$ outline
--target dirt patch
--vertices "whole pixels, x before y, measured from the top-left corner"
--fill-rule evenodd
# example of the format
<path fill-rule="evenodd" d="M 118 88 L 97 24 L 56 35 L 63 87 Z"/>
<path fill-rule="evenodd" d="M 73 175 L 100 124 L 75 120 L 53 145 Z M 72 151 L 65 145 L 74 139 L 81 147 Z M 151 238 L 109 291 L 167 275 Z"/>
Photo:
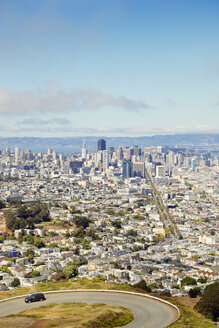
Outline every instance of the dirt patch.
<path fill-rule="evenodd" d="M 177 302 L 189 308 L 189 309 L 193 309 L 194 307 L 200 299 L 200 297 L 194 298 L 190 298 L 189 296 L 185 296 L 183 297 L 179 297 L 175 298 Z"/>
<path fill-rule="evenodd" d="M 44 328 L 48 323 L 49 325 L 50 320 L 42 319 L 43 320 L 38 320 L 38 321 L 27 327 L 30 328 Z"/>
<path fill-rule="evenodd" d="M 9 317 L 1 318 L 0 321 L 0 327 L 3 328 L 16 328 L 14 327 L 21 328 L 25 328 L 29 327 L 33 324 L 36 323 L 37 319 L 33 318 L 24 317 L 12 316 L 7 316 Z"/>

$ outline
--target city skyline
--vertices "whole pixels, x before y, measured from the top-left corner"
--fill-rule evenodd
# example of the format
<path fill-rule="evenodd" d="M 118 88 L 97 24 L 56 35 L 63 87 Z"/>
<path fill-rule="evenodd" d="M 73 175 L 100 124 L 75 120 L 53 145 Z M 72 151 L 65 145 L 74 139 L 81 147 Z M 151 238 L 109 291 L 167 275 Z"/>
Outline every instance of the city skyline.
<path fill-rule="evenodd" d="M 41 136 L 45 137 L 100 136 L 136 136 L 181 133 L 219 133 L 219 96 L 218 91 L 219 69 L 219 45 L 218 40 L 219 24 L 217 15 L 219 7 L 218 1 L 178 1 L 168 0 L 124 1 L 72 1 L 64 0 L 44 1 L 9 1 L 3 0 L 0 4 L 0 38 L 1 42 L 0 63 L 0 105 L 1 137 Z"/>

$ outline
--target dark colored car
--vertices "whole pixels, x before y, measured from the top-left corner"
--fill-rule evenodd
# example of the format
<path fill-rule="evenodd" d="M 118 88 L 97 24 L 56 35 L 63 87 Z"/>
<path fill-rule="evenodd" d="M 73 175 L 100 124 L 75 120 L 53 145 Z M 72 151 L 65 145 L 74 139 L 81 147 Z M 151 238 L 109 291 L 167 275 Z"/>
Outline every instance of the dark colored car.
<path fill-rule="evenodd" d="M 43 293 L 36 293 L 32 294 L 26 297 L 24 301 L 27 303 L 29 303 L 33 302 L 46 300 L 46 299 Z"/>

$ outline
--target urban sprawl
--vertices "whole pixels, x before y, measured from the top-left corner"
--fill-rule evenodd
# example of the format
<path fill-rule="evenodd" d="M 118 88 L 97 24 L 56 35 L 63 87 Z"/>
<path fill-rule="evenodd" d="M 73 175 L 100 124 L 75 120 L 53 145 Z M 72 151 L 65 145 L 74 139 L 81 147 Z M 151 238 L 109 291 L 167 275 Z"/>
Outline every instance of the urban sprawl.
<path fill-rule="evenodd" d="M 7 149 L 0 151 L 0 291 L 26 286 L 31 286 L 39 282 L 52 281 L 63 279 L 99 278 L 107 281 L 134 285 L 143 280 L 147 283 L 148 289 L 156 293 L 168 292 L 173 296 L 187 295 L 192 286 L 203 288 L 208 284 L 217 281 L 219 276 L 219 261 L 217 256 L 219 240 L 217 226 L 219 215 L 219 159 L 216 154 L 179 148 L 155 147 L 147 147 L 140 149 L 137 145 L 129 148 L 119 147 L 106 147 L 105 139 L 99 139 L 96 153 L 89 153 L 84 142 L 80 154 L 64 154 L 48 149 L 47 153 L 33 153 L 29 150 Z"/>

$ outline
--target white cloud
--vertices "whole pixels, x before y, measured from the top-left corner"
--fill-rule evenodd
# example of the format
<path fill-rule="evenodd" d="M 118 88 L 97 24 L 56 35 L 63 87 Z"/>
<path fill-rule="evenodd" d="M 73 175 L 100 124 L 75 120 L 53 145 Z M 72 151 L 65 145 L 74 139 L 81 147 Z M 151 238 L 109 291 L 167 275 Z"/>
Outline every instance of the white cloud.
<path fill-rule="evenodd" d="M 47 125 L 52 124 L 52 125 L 56 124 L 61 125 L 68 125 L 72 123 L 67 119 L 59 117 L 48 120 L 43 120 L 39 118 L 28 118 L 18 122 L 19 125 L 32 125 L 36 126 Z"/>
<path fill-rule="evenodd" d="M 25 114 L 33 112 L 48 112 L 52 113 L 61 111 L 63 112 L 70 111 L 93 110 L 105 107 L 113 107 L 120 108 L 124 110 L 135 111 L 135 112 L 141 109 L 154 109 L 146 103 L 142 101 L 138 101 L 122 96 L 117 97 L 100 91 L 95 89 L 80 89 L 66 90 L 60 85 L 56 83 L 50 83 L 45 89 L 37 92 L 13 92 L 3 88 L 0 88 L 0 114 Z"/>
<path fill-rule="evenodd" d="M 43 120 L 39 118 L 28 118 L 23 120 L 19 122 L 18 123 L 18 124 L 25 125 L 45 125 L 49 123 L 49 121 L 47 120 Z"/>
<path fill-rule="evenodd" d="M 55 118 L 51 121 L 60 125 L 70 125 L 71 123 L 68 119 L 62 118 Z"/>

